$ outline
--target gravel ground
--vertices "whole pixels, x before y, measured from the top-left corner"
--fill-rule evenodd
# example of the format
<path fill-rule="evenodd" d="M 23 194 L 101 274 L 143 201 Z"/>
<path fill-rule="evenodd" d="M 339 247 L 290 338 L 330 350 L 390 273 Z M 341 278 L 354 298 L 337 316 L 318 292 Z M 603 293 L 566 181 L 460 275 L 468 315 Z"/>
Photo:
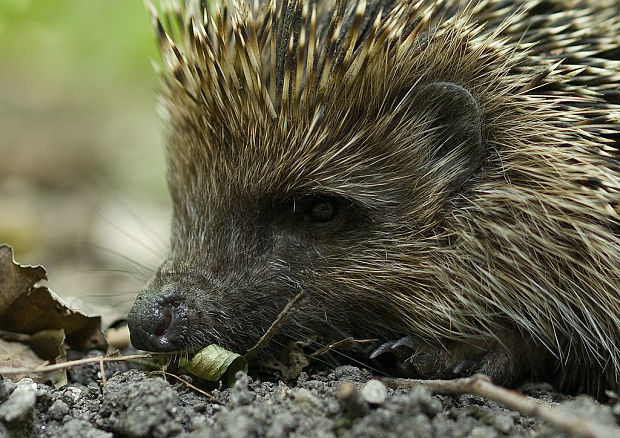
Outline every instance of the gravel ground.
<path fill-rule="evenodd" d="M 181 382 L 169 382 L 160 376 L 133 369 L 120 372 L 108 367 L 109 376 L 104 385 L 96 379 L 99 366 L 87 365 L 70 372 L 71 384 L 58 390 L 24 379 L 16 383 L 0 379 L 0 437 L 90 437 L 97 438 L 132 437 L 366 437 L 566 437 L 540 421 L 506 409 L 493 402 L 471 395 L 433 395 L 425 388 L 392 390 L 373 378 L 369 371 L 351 366 L 341 366 L 328 372 L 311 375 L 303 372 L 295 382 L 255 380 L 240 371 L 232 388 L 211 391 L 217 402 L 194 391 Z M 569 411 L 614 427 L 615 435 L 620 437 L 620 405 L 603 405 L 586 396 L 571 398 L 557 393 L 547 384 L 529 384 L 519 390 L 548 402 L 557 403 Z M 359 398 L 359 403 L 345 402 L 344 389 L 351 389 L 349 382 L 358 390 L 352 393 Z M 125 365 L 115 365 L 117 370 Z"/>

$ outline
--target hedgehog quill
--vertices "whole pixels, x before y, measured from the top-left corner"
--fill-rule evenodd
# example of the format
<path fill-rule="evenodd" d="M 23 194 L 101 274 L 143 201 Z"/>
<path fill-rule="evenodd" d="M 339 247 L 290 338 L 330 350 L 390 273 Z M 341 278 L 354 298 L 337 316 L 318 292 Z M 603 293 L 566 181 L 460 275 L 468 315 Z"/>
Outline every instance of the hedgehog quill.
<path fill-rule="evenodd" d="M 620 369 L 620 24 L 620 7 L 612 0 L 456 0 L 332 1 L 272 0 L 266 3 L 219 3 L 186 0 L 161 12 L 151 8 L 162 57 L 161 107 L 166 129 L 169 186 L 173 204 L 171 251 L 128 314 L 132 343 L 143 350 L 193 352 L 212 342 L 242 354 L 260 338 L 288 302 L 302 290 L 306 298 L 301 308 L 282 326 L 271 343 L 276 347 L 315 334 L 333 342 L 348 336 L 382 340 L 371 356 L 393 354 L 414 376 L 447 378 L 483 372 L 499 384 L 512 385 L 524 378 L 553 378 L 562 389 L 600 394 L 605 388 L 617 389 Z"/>

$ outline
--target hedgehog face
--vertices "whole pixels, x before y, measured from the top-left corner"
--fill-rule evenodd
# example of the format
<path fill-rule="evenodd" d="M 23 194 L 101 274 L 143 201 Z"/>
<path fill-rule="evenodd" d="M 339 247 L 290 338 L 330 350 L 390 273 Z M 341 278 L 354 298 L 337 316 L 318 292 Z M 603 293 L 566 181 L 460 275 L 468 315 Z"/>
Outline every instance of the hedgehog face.
<path fill-rule="evenodd" d="M 476 101 L 466 89 L 451 83 L 431 83 L 402 94 L 382 114 L 369 108 L 358 112 L 345 124 L 361 128 L 350 133 L 335 129 L 325 116 L 311 118 L 325 129 L 321 139 L 303 143 L 312 134 L 312 126 L 300 123 L 283 133 L 276 120 L 271 127 L 251 126 L 247 137 L 203 138 L 201 126 L 188 126 L 168 139 L 174 152 L 190 144 L 217 143 L 219 147 L 202 147 L 191 163 L 171 155 L 170 187 L 174 206 L 171 254 L 135 305 L 130 317 L 134 345 L 151 350 L 194 350 L 214 342 L 243 353 L 267 330 L 290 299 L 302 291 L 307 300 L 283 331 L 280 342 L 319 333 L 333 342 L 345 335 L 367 336 L 388 330 L 384 322 L 390 313 L 382 299 L 386 292 L 409 294 L 424 287 L 424 279 L 415 273 L 429 251 L 419 252 L 420 265 L 410 256 L 412 234 L 423 243 L 426 231 L 435 227 L 439 218 L 427 215 L 417 217 L 413 204 L 433 204 L 436 212 L 478 167 L 482 156 L 481 117 Z M 387 265 L 397 265 L 404 252 L 410 260 L 399 275 L 381 276 Z M 235 153 L 224 145 L 245 142 Z M 425 196 L 425 202 L 414 201 Z"/>
<path fill-rule="evenodd" d="M 398 4 L 390 15 L 366 9 L 360 2 L 339 38 L 342 45 L 338 50 L 317 43 L 331 40 L 329 28 L 316 25 L 340 11 L 328 8 L 319 13 L 306 9 L 296 11 L 297 18 L 265 8 L 253 19 L 241 9 L 216 28 L 187 7 L 187 20 L 193 20 L 195 39 L 181 52 L 157 24 L 164 60 L 173 75 L 164 79 L 163 110 L 166 115 L 170 189 L 174 207 L 170 256 L 137 300 L 129 316 L 133 346 L 149 350 L 195 350 L 213 341 L 242 353 L 264 333 L 291 298 L 302 291 L 307 299 L 281 334 L 283 339 L 300 339 L 313 333 L 335 340 L 354 334 L 365 336 L 404 331 L 392 308 L 403 297 L 419 303 L 422 311 L 432 291 L 433 253 L 443 238 L 438 226 L 449 202 L 478 169 L 484 157 L 482 110 L 470 90 L 452 81 L 463 60 L 458 57 L 467 41 L 439 38 L 444 47 L 422 50 L 414 37 L 427 31 L 427 6 Z M 236 38 L 257 39 L 239 50 L 263 59 L 247 68 L 225 55 Z M 271 26 L 296 26 L 297 46 L 292 46 L 284 39 L 261 38 L 268 34 L 262 14 L 271 14 Z M 427 62 L 419 58 L 420 52 L 432 57 L 432 51 L 454 51 L 454 65 L 437 67 L 429 77 Z M 397 46 L 386 40 L 397 14 L 407 12 L 411 25 Z M 291 77 L 287 63 L 295 58 L 304 67 Z M 220 34 L 221 40 L 212 40 L 211 33 Z M 467 75 L 478 75 L 470 67 Z"/>

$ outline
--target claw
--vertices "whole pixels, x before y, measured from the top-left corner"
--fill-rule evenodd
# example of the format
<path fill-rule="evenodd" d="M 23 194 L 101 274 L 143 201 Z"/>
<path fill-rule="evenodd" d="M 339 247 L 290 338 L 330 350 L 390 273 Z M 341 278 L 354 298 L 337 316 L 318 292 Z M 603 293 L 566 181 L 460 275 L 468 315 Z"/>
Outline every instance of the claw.
<path fill-rule="evenodd" d="M 384 353 L 389 352 L 394 352 L 405 347 L 405 348 L 414 349 L 413 341 L 409 336 L 401 338 L 395 341 L 389 341 L 384 343 L 374 350 L 370 355 L 370 359 L 374 359 L 378 356 Z"/>
<path fill-rule="evenodd" d="M 394 350 L 400 347 L 406 347 L 412 349 L 414 348 L 414 344 L 412 339 L 408 336 L 400 339 L 393 343 L 392 350 Z"/>
<path fill-rule="evenodd" d="M 391 350 L 393 345 L 396 343 L 394 341 L 390 341 L 382 344 L 373 351 L 372 351 L 370 355 L 370 359 L 374 359 L 378 356 Z"/>

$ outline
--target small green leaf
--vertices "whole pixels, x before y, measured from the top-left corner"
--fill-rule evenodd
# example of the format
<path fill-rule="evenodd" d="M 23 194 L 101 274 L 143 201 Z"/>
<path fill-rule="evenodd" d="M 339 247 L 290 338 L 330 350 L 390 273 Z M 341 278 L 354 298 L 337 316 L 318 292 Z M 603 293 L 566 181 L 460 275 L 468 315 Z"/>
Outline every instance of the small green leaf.
<path fill-rule="evenodd" d="M 225 373 L 228 373 L 228 385 L 234 383 L 234 377 L 237 371 L 243 371 L 247 372 L 248 368 L 247 358 L 225 349 L 215 344 L 211 344 L 200 351 L 188 361 L 181 362 L 181 367 L 192 374 L 205 380 L 212 381 L 219 381 Z"/>

